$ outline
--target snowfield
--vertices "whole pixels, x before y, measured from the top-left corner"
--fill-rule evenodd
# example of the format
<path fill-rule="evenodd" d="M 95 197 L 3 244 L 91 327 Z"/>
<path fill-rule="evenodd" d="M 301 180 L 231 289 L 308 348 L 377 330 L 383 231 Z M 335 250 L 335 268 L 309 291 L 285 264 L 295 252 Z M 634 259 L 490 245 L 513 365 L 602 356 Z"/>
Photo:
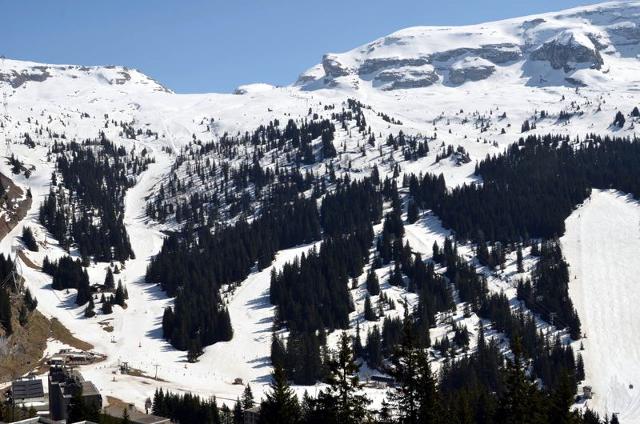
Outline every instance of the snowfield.
<path fill-rule="evenodd" d="M 637 256 L 640 251 L 640 204 L 632 198 L 619 192 L 594 190 L 590 198 L 566 220 L 566 235 L 561 239 L 564 253 L 571 268 L 570 295 L 578 311 L 585 337 L 582 341 L 585 350 L 581 352 L 585 361 L 586 384 L 593 387 L 594 397 L 586 405 L 602 414 L 618 413 L 621 422 L 632 424 L 640 422 L 640 347 L 637 342 L 640 331 L 640 321 L 638 317 L 637 301 L 640 297 L 640 261 Z M 576 354 L 579 350 L 580 341 L 575 344 Z"/>

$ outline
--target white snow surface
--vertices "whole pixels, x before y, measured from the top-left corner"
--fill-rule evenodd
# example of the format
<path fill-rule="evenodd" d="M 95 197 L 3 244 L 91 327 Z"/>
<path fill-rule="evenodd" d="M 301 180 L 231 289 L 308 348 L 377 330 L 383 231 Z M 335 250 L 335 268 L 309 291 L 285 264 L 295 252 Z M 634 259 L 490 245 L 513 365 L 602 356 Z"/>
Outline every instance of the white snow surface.
<path fill-rule="evenodd" d="M 630 196 L 614 191 L 594 190 L 590 198 L 566 220 L 566 235 L 561 240 L 564 253 L 570 265 L 570 295 L 577 309 L 582 325 L 582 330 L 586 337 L 581 341 L 585 347 L 582 353 L 585 362 L 586 384 L 593 386 L 594 398 L 587 401 L 587 406 L 602 414 L 617 413 L 621 423 L 640 423 L 640 351 L 637 343 L 640 325 L 637 314 L 637 300 L 640 296 L 640 286 L 637 279 L 640 274 L 640 262 L 637 255 L 640 250 L 640 204 Z M 578 353 L 580 342 L 575 342 L 574 348 Z"/>

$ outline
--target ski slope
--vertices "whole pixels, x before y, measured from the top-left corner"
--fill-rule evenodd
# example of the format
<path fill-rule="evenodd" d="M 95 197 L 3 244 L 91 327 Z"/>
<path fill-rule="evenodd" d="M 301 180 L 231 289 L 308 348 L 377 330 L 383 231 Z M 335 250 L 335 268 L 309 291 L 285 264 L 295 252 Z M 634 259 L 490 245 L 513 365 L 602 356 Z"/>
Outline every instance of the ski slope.
<path fill-rule="evenodd" d="M 232 384 L 236 378 L 241 378 L 245 384 L 250 383 L 257 397 L 261 397 L 269 381 L 271 371 L 270 354 L 271 336 L 274 308 L 269 301 L 270 274 L 272 267 L 251 274 L 229 297 L 228 307 L 234 330 L 233 340 L 207 347 L 197 363 L 187 363 L 186 352 L 178 351 L 162 338 L 161 323 L 164 309 L 173 303 L 157 285 L 146 284 L 144 278 L 148 261 L 160 250 L 164 236 L 158 229 L 150 225 L 145 215 L 146 198 L 170 168 L 173 158 L 150 145 L 146 145 L 156 160 L 140 177 L 136 185 L 126 192 L 124 221 L 136 258 L 126 261 L 120 273 L 114 276 L 125 284 L 129 293 L 126 310 L 116 305 L 112 314 L 106 316 L 100 313 L 92 318 L 84 318 L 84 306 L 75 306 L 76 290 L 56 291 L 51 289 L 51 277 L 22 263 L 21 269 L 27 285 L 38 300 L 38 309 L 49 318 L 55 317 L 77 337 L 92 344 L 96 352 L 106 355 L 105 361 L 81 367 L 81 372 L 85 378 L 94 382 L 102 395 L 123 399 L 143 409 L 146 397 L 152 397 L 156 388 L 180 392 L 191 392 L 206 397 L 217 396 L 221 403 L 231 404 L 242 392 L 244 386 Z M 38 222 L 38 206 L 48 190 L 51 165 L 34 160 L 38 165 L 36 172 L 27 182 L 18 177 L 18 182 L 30 187 L 34 195 L 34 204 L 24 220 L 0 242 L 0 252 L 14 256 L 16 251 L 22 249 L 20 235 L 24 226 L 32 227 L 38 240 L 47 242 L 39 252 L 22 251 L 33 263 L 40 265 L 45 256 L 56 258 L 66 254 Z M 314 246 L 308 245 L 279 252 L 272 266 L 280 267 Z M 92 284 L 103 282 L 107 263 L 97 263 L 90 266 L 88 271 Z M 68 347 L 55 340 L 50 340 L 44 356 L 53 356 L 62 348 Z M 121 374 L 119 367 L 124 361 L 141 375 Z"/>
<path fill-rule="evenodd" d="M 570 295 L 578 311 L 585 337 L 582 341 L 585 349 L 582 353 L 585 362 L 586 384 L 593 386 L 594 396 L 586 405 L 602 414 L 617 413 L 621 422 L 631 424 L 640 423 L 640 345 L 637 338 L 640 333 L 640 321 L 638 317 L 638 300 L 640 296 L 640 262 L 638 254 L 640 250 L 640 203 L 619 192 L 594 190 L 590 198 L 566 220 L 566 235 L 561 239 L 564 253 L 571 267 Z M 579 341 L 575 346 L 577 354 L 579 348 Z"/>

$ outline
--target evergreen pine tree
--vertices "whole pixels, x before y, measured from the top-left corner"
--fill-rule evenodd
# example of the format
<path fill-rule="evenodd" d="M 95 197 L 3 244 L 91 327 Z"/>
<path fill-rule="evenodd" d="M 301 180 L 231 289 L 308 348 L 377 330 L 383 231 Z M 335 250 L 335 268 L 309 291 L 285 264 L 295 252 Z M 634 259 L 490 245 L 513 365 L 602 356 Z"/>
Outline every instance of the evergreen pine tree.
<path fill-rule="evenodd" d="M 23 229 L 22 235 L 22 239 L 25 245 L 30 251 L 37 252 L 39 249 L 31 228 L 24 226 Z"/>
<path fill-rule="evenodd" d="M 417 390 L 416 394 L 418 406 L 417 414 L 419 423 L 424 424 L 435 424 L 440 422 L 441 413 L 440 408 L 440 401 L 435 378 L 432 373 L 428 357 L 428 353 L 422 349 L 417 350 Z"/>
<path fill-rule="evenodd" d="M 0 323 L 3 327 L 7 335 L 12 334 L 13 330 L 11 321 L 12 313 L 9 292 L 3 287 L 0 291 Z"/>
<path fill-rule="evenodd" d="M 36 298 L 32 296 L 31 292 L 30 292 L 29 288 L 26 288 L 24 298 L 24 302 L 27 307 L 30 311 L 32 311 L 36 309 L 38 303 Z"/>
<path fill-rule="evenodd" d="M 373 309 L 370 297 L 368 294 L 365 298 L 364 309 L 364 318 L 368 321 L 377 321 L 378 317 Z"/>
<path fill-rule="evenodd" d="M 83 305 L 88 302 L 91 297 L 91 293 L 89 279 L 88 274 L 85 269 L 82 274 L 77 283 L 77 292 L 75 304 L 79 305 Z"/>
<path fill-rule="evenodd" d="M 413 224 L 414 223 L 418 220 L 419 216 L 419 210 L 418 206 L 416 202 L 412 200 L 412 201 L 409 202 L 407 216 L 407 220 L 409 224 Z"/>
<path fill-rule="evenodd" d="M 365 421 L 368 414 L 367 407 L 370 401 L 361 391 L 362 387 L 358 377 L 359 365 L 356 364 L 351 345 L 350 339 L 346 332 L 342 332 L 337 351 L 329 362 L 329 376 L 327 380 L 328 388 L 319 395 L 319 401 L 329 421 L 341 424 L 359 424 Z"/>
<path fill-rule="evenodd" d="M 372 269 L 368 272 L 366 282 L 366 287 L 368 291 L 371 296 L 375 296 L 379 294 L 380 292 L 380 288 L 378 279 L 377 275 L 373 269 Z"/>
<path fill-rule="evenodd" d="M 578 353 L 577 357 L 576 368 L 576 380 L 579 381 L 583 381 L 585 378 L 584 361 L 581 353 Z"/>
<path fill-rule="evenodd" d="M 105 289 L 109 290 L 113 290 L 115 287 L 115 282 L 113 273 L 110 267 L 108 270 L 106 274 L 104 283 Z"/>
<path fill-rule="evenodd" d="M 107 315 L 112 313 L 113 312 L 112 303 L 112 298 L 107 299 L 103 294 L 102 299 L 102 304 L 101 309 L 103 314 Z"/>
<path fill-rule="evenodd" d="M 624 125 L 626 120 L 624 116 L 621 111 L 618 111 L 615 116 L 615 118 L 613 122 L 613 125 L 618 127 L 620 128 L 624 127 Z"/>
<path fill-rule="evenodd" d="M 513 342 L 512 350 L 514 359 L 509 361 L 505 373 L 505 391 L 499 400 L 499 405 L 497 413 L 498 422 L 509 424 L 536 424 L 544 422 L 544 403 L 538 390 L 532 382 L 528 381 L 524 370 L 522 366 L 521 345 L 520 339 L 518 336 Z"/>
<path fill-rule="evenodd" d="M 392 388 L 388 394 L 390 402 L 394 409 L 400 423 L 405 424 L 418 424 L 420 406 L 418 392 L 418 365 L 419 356 L 415 347 L 415 339 L 413 333 L 413 324 L 411 319 L 406 312 L 402 330 L 402 338 L 401 343 L 397 346 L 391 358 L 391 366 L 388 373 L 395 379 L 396 386 Z"/>
<path fill-rule="evenodd" d="M 357 357 L 362 357 L 364 353 L 364 349 L 362 345 L 360 331 L 360 322 L 359 319 L 356 325 L 356 332 L 353 338 L 353 347 L 354 355 Z"/>
<path fill-rule="evenodd" d="M 274 331 L 272 334 L 271 351 L 271 361 L 274 368 L 278 367 L 283 368 L 285 367 L 286 357 L 286 350 L 283 342 L 281 338 L 277 336 Z"/>
<path fill-rule="evenodd" d="M 24 327 L 27 324 L 28 320 L 28 310 L 25 305 L 22 305 L 19 310 L 19 321 L 20 325 Z"/>
<path fill-rule="evenodd" d="M 242 406 L 244 410 L 249 409 L 255 406 L 255 404 L 254 397 L 252 392 L 251 387 L 248 383 L 244 390 L 242 398 Z"/>
<path fill-rule="evenodd" d="M 272 375 L 272 381 L 270 385 L 270 391 L 266 394 L 264 399 L 261 404 L 259 424 L 296 424 L 301 423 L 301 409 L 297 398 L 295 394 L 288 384 L 283 367 L 276 366 Z"/>
<path fill-rule="evenodd" d="M 380 368 L 382 365 L 383 356 L 382 351 L 381 335 L 378 326 L 374 325 L 372 329 L 367 333 L 366 352 L 367 364 L 372 368 Z"/>
<path fill-rule="evenodd" d="M 549 416 L 548 420 L 552 423 L 563 424 L 579 424 L 579 417 L 577 411 L 571 411 L 571 407 L 574 403 L 574 394 L 575 390 L 570 379 L 570 377 L 566 369 L 563 369 L 561 373 L 559 383 L 550 395 Z"/>
<path fill-rule="evenodd" d="M 234 406 L 233 413 L 233 420 L 234 424 L 244 424 L 244 413 L 242 405 L 240 398 L 237 398 Z"/>
<path fill-rule="evenodd" d="M 125 293 L 124 288 L 121 281 L 119 279 L 113 303 L 118 305 L 124 308 L 126 306 L 125 297 Z"/>
<path fill-rule="evenodd" d="M 517 272 L 520 273 L 524 272 L 523 261 L 523 256 L 522 249 L 520 245 L 518 245 L 517 250 L 517 260 L 516 258 L 517 264 Z"/>

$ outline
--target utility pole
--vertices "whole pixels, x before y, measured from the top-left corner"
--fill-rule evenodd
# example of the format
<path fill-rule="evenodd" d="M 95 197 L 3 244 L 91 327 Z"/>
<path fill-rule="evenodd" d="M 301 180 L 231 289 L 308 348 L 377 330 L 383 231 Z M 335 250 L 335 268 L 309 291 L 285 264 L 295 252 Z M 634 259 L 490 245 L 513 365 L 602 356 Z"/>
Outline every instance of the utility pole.
<path fill-rule="evenodd" d="M 158 369 L 160 365 L 156 363 L 156 364 L 152 365 L 155 367 L 155 375 L 154 379 L 157 380 L 158 378 Z"/>

